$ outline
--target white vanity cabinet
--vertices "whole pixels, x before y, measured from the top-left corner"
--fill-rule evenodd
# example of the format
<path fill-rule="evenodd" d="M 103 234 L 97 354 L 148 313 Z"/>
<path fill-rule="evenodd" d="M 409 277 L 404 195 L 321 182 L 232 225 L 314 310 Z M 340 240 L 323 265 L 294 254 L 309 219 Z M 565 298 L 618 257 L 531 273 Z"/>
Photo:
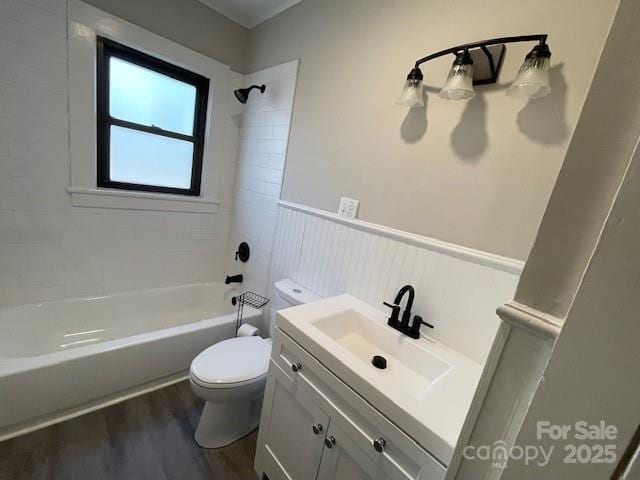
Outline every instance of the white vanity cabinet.
<path fill-rule="evenodd" d="M 276 328 L 261 419 L 255 463 L 260 480 L 356 480 L 361 479 L 424 480 L 442 480 L 445 474 L 445 467 L 402 431 L 332 373 L 282 331 Z"/>

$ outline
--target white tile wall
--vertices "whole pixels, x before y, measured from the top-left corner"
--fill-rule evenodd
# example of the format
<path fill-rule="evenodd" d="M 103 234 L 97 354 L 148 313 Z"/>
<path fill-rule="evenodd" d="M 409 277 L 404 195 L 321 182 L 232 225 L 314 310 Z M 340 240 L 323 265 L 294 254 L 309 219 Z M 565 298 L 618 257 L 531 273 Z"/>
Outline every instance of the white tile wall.
<path fill-rule="evenodd" d="M 350 293 L 382 311 L 386 311 L 382 301 L 392 301 L 400 287 L 409 283 L 417 289 L 413 312 L 436 326 L 430 335 L 442 342 L 484 364 L 500 322 L 494 310 L 513 298 L 521 266 L 518 262 L 409 234 L 388 235 L 385 229 L 365 222 L 351 223 L 338 220 L 329 214 L 319 215 L 280 205 L 271 269 L 272 281 L 289 278 L 322 296 Z"/>
<path fill-rule="evenodd" d="M 67 45 L 66 0 L 0 0 L 0 306 L 135 289 L 223 279 L 231 215 L 236 153 L 231 152 L 224 162 L 220 188 L 222 206 L 216 215 L 170 212 L 130 211 L 72 207 L 66 189 L 69 185 Z M 273 149 L 280 152 L 283 147 L 272 145 Z"/>
<path fill-rule="evenodd" d="M 268 272 L 277 217 L 277 204 L 280 194 L 297 74 L 298 64 L 296 60 L 235 79 L 238 83 L 236 88 L 257 84 L 266 84 L 266 92 L 261 95 L 256 89 L 252 92 L 240 118 L 241 125 L 238 149 L 234 197 L 233 217 L 228 267 L 229 273 L 242 273 L 246 276 L 242 288 L 268 294 Z M 240 241 L 247 241 L 251 248 L 251 259 L 245 264 L 233 261 L 233 253 Z"/>

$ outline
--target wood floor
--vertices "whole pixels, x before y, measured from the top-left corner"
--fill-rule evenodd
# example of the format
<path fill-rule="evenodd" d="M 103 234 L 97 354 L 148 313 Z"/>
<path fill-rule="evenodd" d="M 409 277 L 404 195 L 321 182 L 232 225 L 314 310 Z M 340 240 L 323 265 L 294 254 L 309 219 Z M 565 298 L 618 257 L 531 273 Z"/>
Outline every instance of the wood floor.
<path fill-rule="evenodd" d="M 204 450 L 195 443 L 193 435 L 204 403 L 192 393 L 188 381 L 177 384 L 78 418 L 0 443 L 0 480 L 147 480 L 196 480 L 203 479 L 226 480 L 256 480 L 257 476 L 252 469 L 257 433 L 253 433 L 230 446 L 219 450 Z"/>

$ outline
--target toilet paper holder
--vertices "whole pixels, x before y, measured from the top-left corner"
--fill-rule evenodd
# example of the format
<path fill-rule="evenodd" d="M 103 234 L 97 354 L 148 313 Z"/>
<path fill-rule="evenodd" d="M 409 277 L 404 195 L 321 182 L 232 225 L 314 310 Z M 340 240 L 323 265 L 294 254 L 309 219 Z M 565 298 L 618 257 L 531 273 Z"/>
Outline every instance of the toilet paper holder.
<path fill-rule="evenodd" d="M 255 309 L 259 310 L 269 303 L 270 299 L 251 291 L 247 291 L 237 296 L 232 298 L 232 304 L 237 306 L 236 331 L 235 335 L 237 336 L 238 331 L 242 323 L 245 304 Z"/>

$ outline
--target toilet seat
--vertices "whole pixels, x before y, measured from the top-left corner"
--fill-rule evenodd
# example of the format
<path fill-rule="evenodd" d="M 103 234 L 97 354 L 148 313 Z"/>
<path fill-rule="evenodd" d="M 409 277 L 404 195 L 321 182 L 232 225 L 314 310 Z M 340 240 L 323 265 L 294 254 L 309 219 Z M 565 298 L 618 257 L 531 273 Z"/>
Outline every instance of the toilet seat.
<path fill-rule="evenodd" d="M 256 336 L 233 338 L 220 342 L 206 349 L 195 358 L 191 365 L 191 379 L 203 388 L 217 389 L 222 388 L 231 388 L 253 383 L 265 377 L 267 373 L 271 348 L 271 342 Z"/>

